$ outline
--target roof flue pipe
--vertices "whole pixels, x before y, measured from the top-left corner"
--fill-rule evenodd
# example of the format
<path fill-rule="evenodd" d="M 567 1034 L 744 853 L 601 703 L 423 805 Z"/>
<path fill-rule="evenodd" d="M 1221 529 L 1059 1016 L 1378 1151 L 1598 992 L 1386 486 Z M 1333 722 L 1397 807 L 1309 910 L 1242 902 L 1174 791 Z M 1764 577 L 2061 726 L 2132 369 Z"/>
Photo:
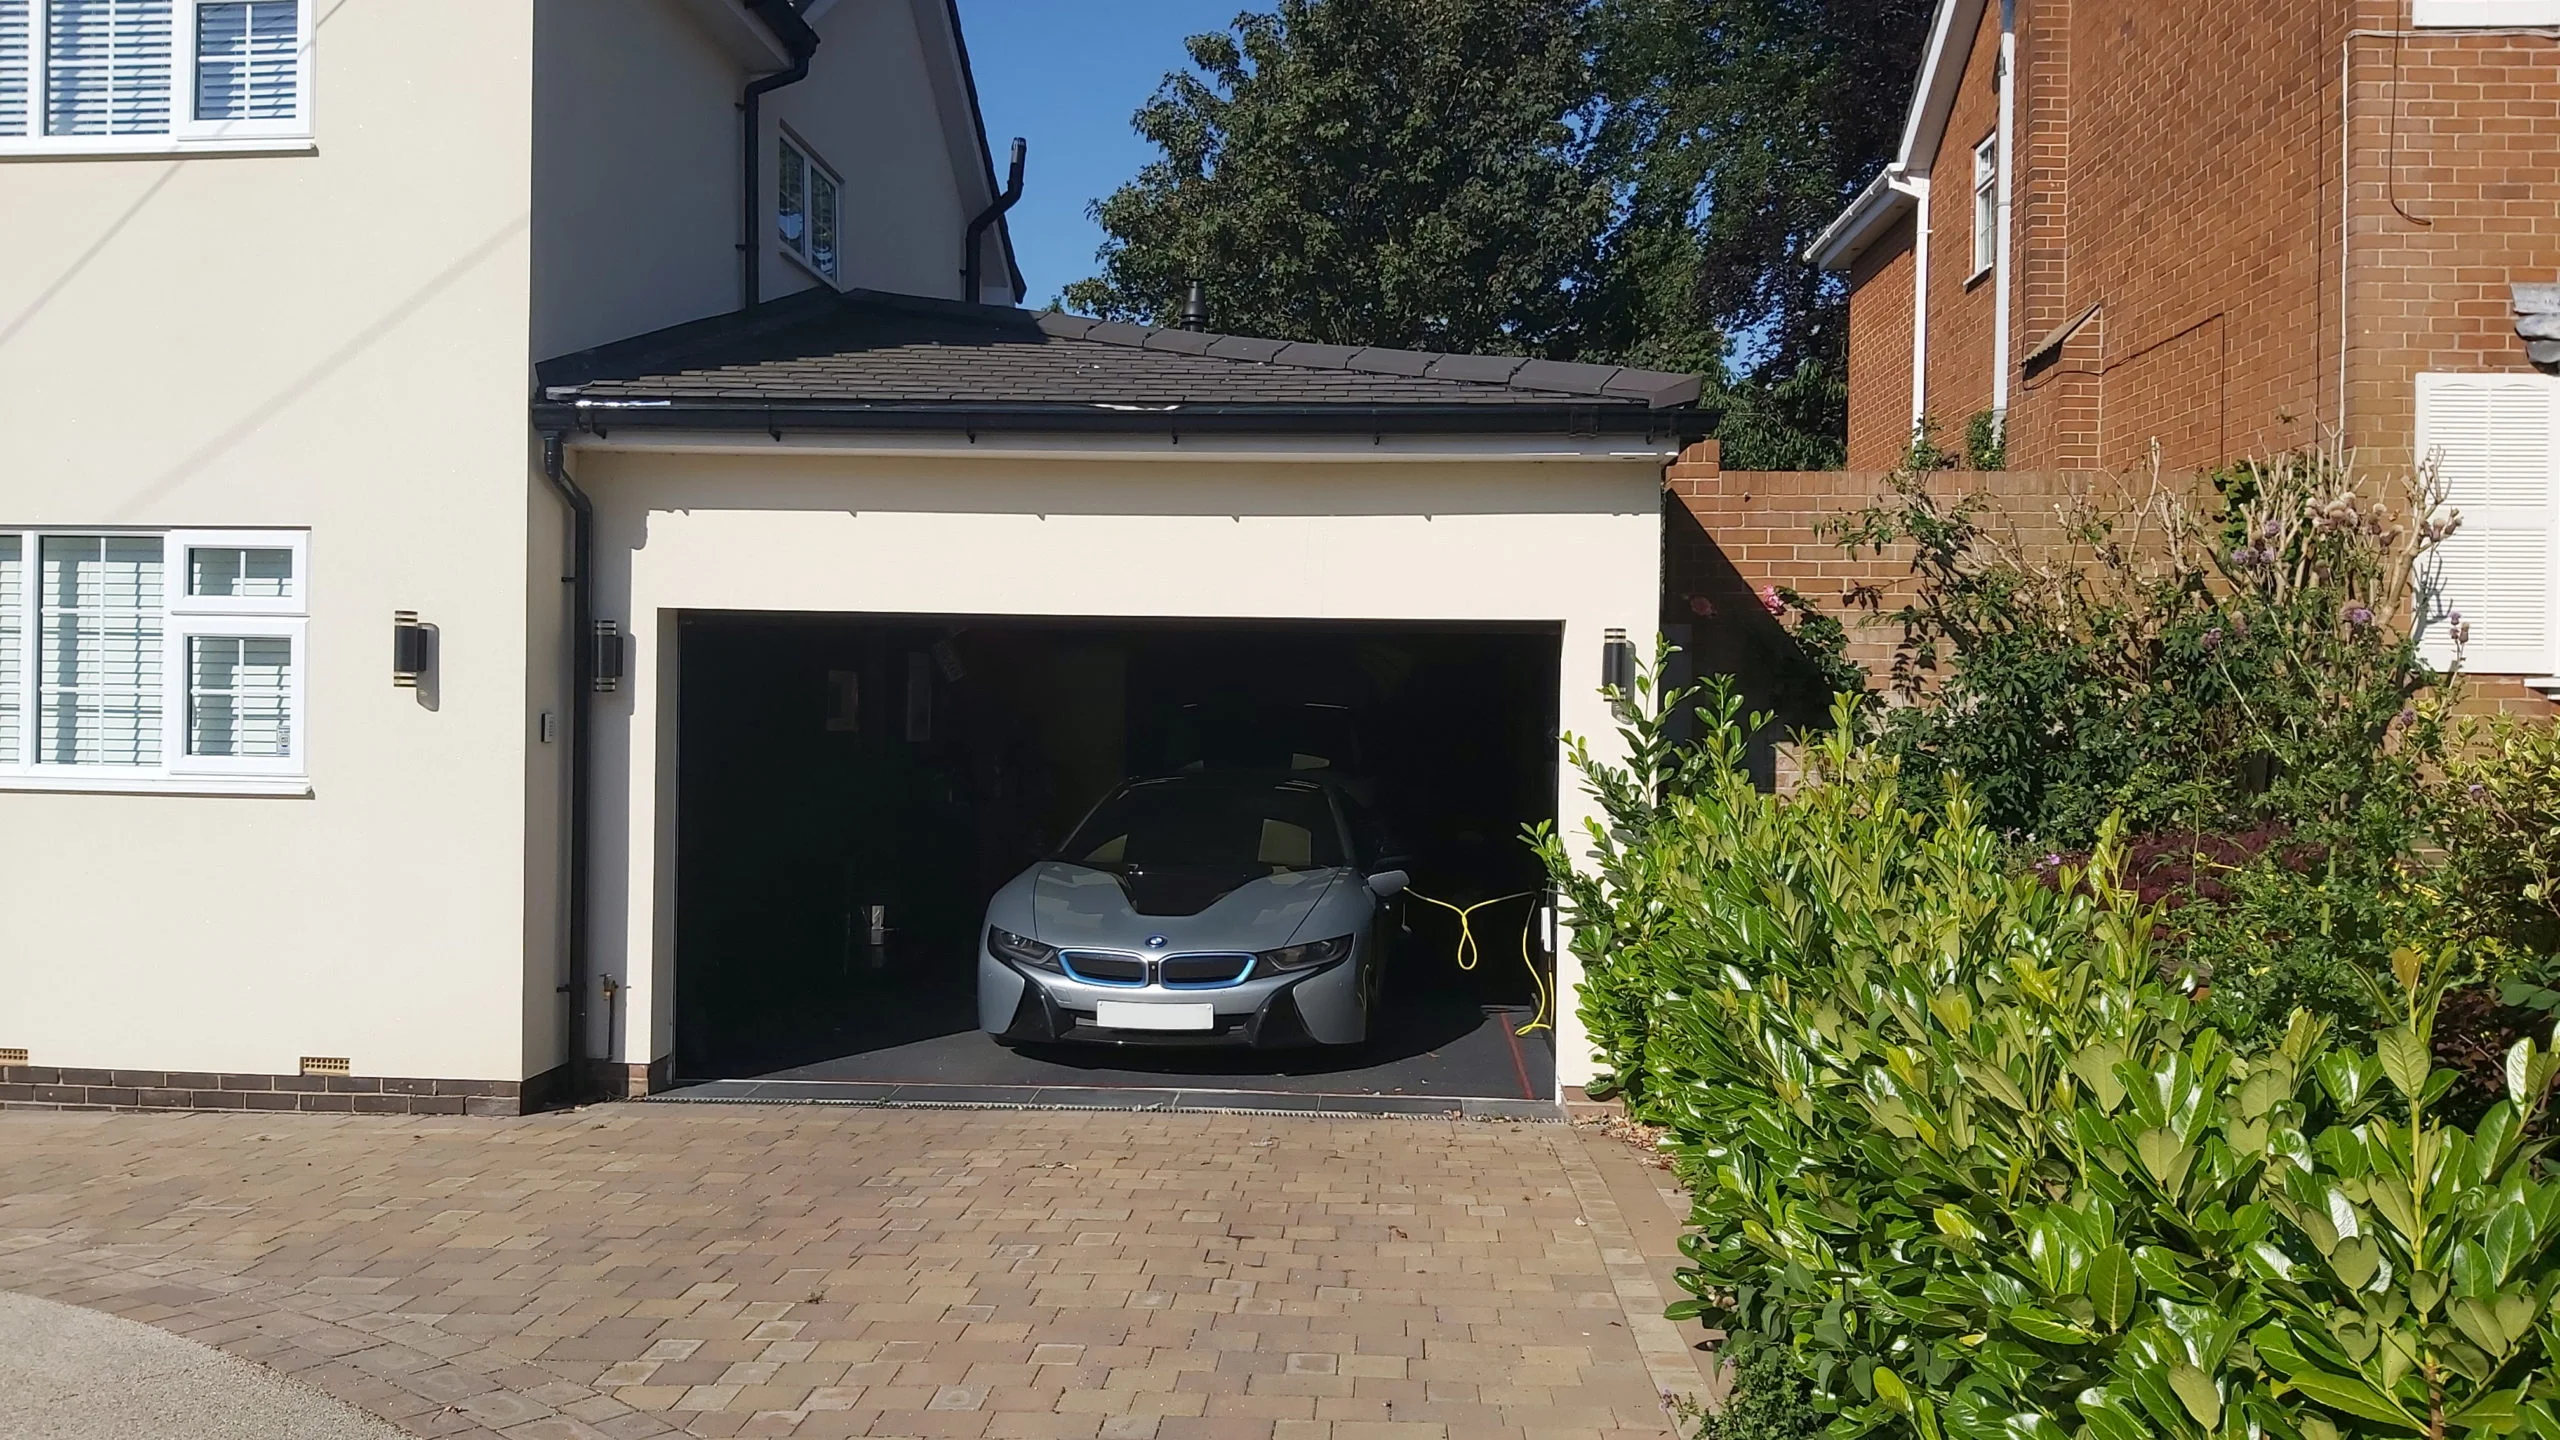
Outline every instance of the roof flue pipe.
<path fill-rule="evenodd" d="M 964 243 L 962 299 L 972 304 L 983 303 L 983 242 L 986 231 L 1007 213 L 1021 198 L 1024 188 L 1027 141 L 1018 135 L 1011 143 L 1009 174 L 1006 187 L 993 203 L 972 219 L 967 229 Z"/>

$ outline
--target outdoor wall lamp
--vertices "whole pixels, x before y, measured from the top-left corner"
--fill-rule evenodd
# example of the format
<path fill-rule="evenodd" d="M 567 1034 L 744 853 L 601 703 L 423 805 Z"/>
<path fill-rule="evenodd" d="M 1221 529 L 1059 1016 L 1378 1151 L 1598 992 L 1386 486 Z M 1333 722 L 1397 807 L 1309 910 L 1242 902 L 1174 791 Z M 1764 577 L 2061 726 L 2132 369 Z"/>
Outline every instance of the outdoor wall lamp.
<path fill-rule="evenodd" d="M 414 611 L 395 611 L 392 664 L 392 677 L 395 687 L 418 688 L 430 662 L 429 627 L 422 623 Z"/>
<path fill-rule="evenodd" d="M 600 695 L 616 693 L 625 674 L 625 645 L 617 620 L 595 620 L 593 624 L 591 668 L 592 687 Z"/>
<path fill-rule="evenodd" d="M 1621 694 L 1632 695 L 1636 680 L 1636 661 L 1634 649 L 1623 628 L 1606 629 L 1602 651 L 1603 673 L 1601 682 L 1604 688 L 1613 688 Z"/>

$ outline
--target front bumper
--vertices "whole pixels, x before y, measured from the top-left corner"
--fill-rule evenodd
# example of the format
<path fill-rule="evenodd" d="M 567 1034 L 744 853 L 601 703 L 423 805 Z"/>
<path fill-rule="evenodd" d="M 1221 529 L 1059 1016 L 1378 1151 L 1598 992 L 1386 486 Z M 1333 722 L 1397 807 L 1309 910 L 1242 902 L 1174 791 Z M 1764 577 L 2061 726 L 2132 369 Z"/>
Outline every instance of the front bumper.
<path fill-rule="evenodd" d="M 1367 1017 L 1360 996 L 1361 953 L 1314 971 L 1255 979 L 1243 985 L 1208 991 L 1086 984 L 1066 976 L 1017 966 L 988 954 L 981 945 L 978 988 L 981 1029 L 1009 1041 L 1091 1043 L 1145 1047 L 1246 1046 L 1272 1048 L 1365 1041 Z M 1214 1028 L 1205 1030 L 1153 1031 L 1104 1028 L 1095 1021 L 1100 1003 L 1212 1003 Z"/>

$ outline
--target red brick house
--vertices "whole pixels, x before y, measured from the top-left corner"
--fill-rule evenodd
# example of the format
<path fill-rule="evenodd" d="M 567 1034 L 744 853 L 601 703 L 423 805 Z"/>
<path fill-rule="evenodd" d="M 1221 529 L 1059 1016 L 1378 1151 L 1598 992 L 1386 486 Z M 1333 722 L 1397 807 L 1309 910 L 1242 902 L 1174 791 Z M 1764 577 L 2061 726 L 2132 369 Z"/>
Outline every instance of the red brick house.
<path fill-rule="evenodd" d="M 1809 250 L 1808 259 L 1849 279 L 1850 468 L 1890 468 L 1925 416 L 1954 438 L 1978 415 L 2000 426 L 2012 470 L 2115 470 L 2147 463 L 2154 446 L 2176 472 L 2338 437 L 2383 464 L 2433 456 L 2465 527 L 2444 550 L 2429 638 L 2441 646 L 2450 610 L 2471 621 L 2467 669 L 2560 694 L 2560 285 L 2560 0 L 2155 0 L 2135 7 L 2078 0 L 1944 0 L 1935 17 L 1899 154 Z"/>

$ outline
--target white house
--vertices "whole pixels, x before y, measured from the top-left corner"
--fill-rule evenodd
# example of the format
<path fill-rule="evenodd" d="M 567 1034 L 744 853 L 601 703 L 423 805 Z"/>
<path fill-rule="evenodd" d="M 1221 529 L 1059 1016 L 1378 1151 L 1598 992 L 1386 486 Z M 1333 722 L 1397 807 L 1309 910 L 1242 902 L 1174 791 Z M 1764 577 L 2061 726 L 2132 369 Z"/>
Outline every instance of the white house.
<path fill-rule="evenodd" d="M 1448 695 L 1449 750 L 1477 746 L 1487 817 L 1582 819 L 1555 733 L 1612 734 L 1597 688 L 1611 631 L 1650 635 L 1658 596 L 1661 467 L 1699 427 L 1692 379 L 1596 367 L 1292 345 L 1026 313 L 954 6 L 927 0 L 0 0 L 0 378 L 0 1104 L 509 1111 L 556 1095 L 647 1090 L 716 1072 L 675 1063 L 687 1032 L 747 1075 L 760 1034 L 825 1048 L 811 1015 L 885 1013 L 950 981 L 932 947 L 985 862 L 1130 764 L 1185 683 L 1247 655 L 1261 675 L 1339 674 L 1395 701 L 1396 751 L 1433 761 L 1433 686 Z M 1587 1077 L 1565 956 L 1556 1059 L 1519 1074 L 1541 1092 Z"/>

